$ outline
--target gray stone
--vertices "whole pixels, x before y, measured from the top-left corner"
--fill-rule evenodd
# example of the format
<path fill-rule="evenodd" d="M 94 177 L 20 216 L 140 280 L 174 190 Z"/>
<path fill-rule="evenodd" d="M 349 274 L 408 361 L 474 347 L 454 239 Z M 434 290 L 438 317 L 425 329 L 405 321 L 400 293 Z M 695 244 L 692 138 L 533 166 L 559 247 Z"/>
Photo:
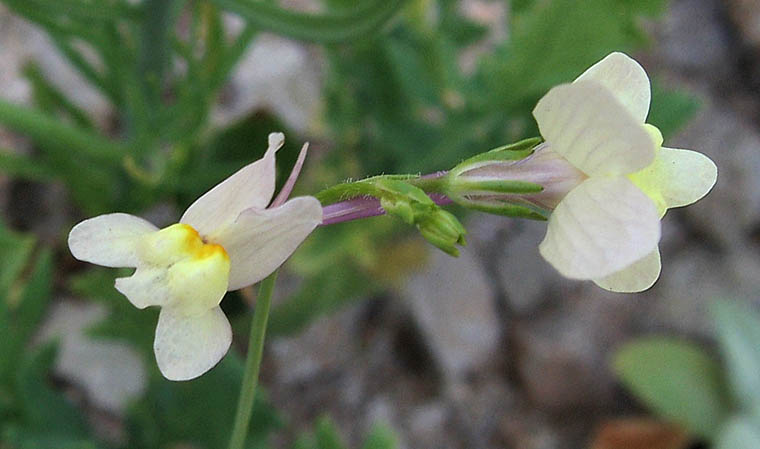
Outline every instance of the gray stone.
<path fill-rule="evenodd" d="M 630 334 L 637 305 L 630 295 L 613 294 L 588 283 L 572 291 L 567 291 L 551 299 L 555 307 L 533 320 L 516 323 L 517 369 L 529 397 L 542 409 L 559 412 L 579 408 L 600 409 L 611 404 L 616 381 L 607 367 L 607 357 L 616 343 L 622 341 Z"/>
<path fill-rule="evenodd" d="M 760 51 L 760 3 L 756 0 L 729 0 L 725 3 L 729 4 L 728 10 L 741 35 L 744 42 Z"/>
<path fill-rule="evenodd" d="M 448 379 L 457 380 L 474 368 L 487 361 L 496 349 L 500 334 L 500 324 L 495 308 L 494 293 L 477 259 L 468 247 L 462 249 L 460 258 L 453 258 L 439 251 L 432 251 L 430 264 L 423 271 L 412 276 L 404 289 L 404 295 L 408 297 L 412 314 L 433 354 Z"/>
<path fill-rule="evenodd" d="M 229 92 L 222 104 L 216 106 L 212 113 L 212 121 L 217 125 L 223 125 L 239 119 L 259 108 L 267 108 L 284 121 L 289 128 L 302 133 L 314 127 L 321 100 L 320 86 L 321 82 L 319 75 L 322 71 L 319 60 L 302 45 L 286 39 L 262 33 L 253 43 L 232 74 L 228 88 Z"/>
<path fill-rule="evenodd" d="M 708 312 L 709 304 L 716 299 L 731 298 L 746 300 L 756 300 L 757 293 L 760 289 L 760 264 L 755 253 L 750 249 L 739 250 L 718 254 L 706 250 L 694 244 L 673 255 L 663 255 L 663 271 L 661 278 L 645 298 L 639 301 L 641 313 L 637 316 L 643 332 L 665 332 L 707 338 L 713 335 L 713 324 Z"/>
<path fill-rule="evenodd" d="M 419 405 L 412 410 L 408 419 L 408 432 L 410 436 L 412 445 L 409 447 L 442 448 L 452 447 L 448 433 L 441 430 L 447 428 L 448 414 L 449 416 L 448 406 L 440 400 L 428 403 Z"/>
<path fill-rule="evenodd" d="M 317 376 L 322 372 L 335 370 L 342 366 L 350 364 L 351 357 L 356 353 L 353 321 L 355 321 L 360 305 L 355 305 L 347 308 L 332 315 L 319 318 L 300 333 L 291 337 L 285 337 L 271 340 L 269 347 L 277 373 L 278 381 L 287 384 L 304 382 Z M 355 402 L 361 394 L 360 387 L 346 389 L 342 393 L 349 402 Z"/>
<path fill-rule="evenodd" d="M 47 80 L 57 87 L 74 103 L 90 113 L 91 117 L 104 126 L 111 110 L 108 101 L 88 83 L 60 54 L 47 36 L 37 27 L 9 12 L 4 5 L 0 5 L 0 76 L 0 90 L 4 99 L 19 103 L 29 103 L 31 99 L 31 87 L 21 74 L 23 66 L 29 61 L 33 61 L 39 65 Z M 85 54 L 87 49 L 82 49 Z"/>
<path fill-rule="evenodd" d="M 688 72 L 699 72 L 715 80 L 726 77 L 733 65 L 730 36 L 725 28 L 721 26 L 721 4 L 714 0 L 677 0 L 669 3 L 670 9 L 657 28 L 656 39 L 658 43 L 654 47 L 654 52 L 670 69 L 675 68 Z"/>
<path fill-rule="evenodd" d="M 510 221 L 509 226 L 503 237 L 503 247 L 496 263 L 500 280 L 512 312 L 521 315 L 529 314 L 535 311 L 547 298 L 548 293 L 562 283 L 567 282 L 539 253 L 538 248 L 546 233 L 547 224 L 543 222 L 516 219 Z"/>
<path fill-rule="evenodd" d="M 115 341 L 89 337 L 86 333 L 88 329 L 103 318 L 106 312 L 104 308 L 96 304 L 76 302 L 65 300 L 55 303 L 51 308 L 49 317 L 43 325 L 37 338 L 40 342 L 55 339 L 59 342 L 59 351 L 54 367 L 55 373 L 82 388 L 90 401 L 96 406 L 116 414 L 121 414 L 128 403 L 143 393 L 148 378 L 141 357 L 128 345 Z"/>
<path fill-rule="evenodd" d="M 714 105 L 709 105 L 700 112 L 696 120 L 668 144 L 675 147 L 693 149 L 708 155 L 718 166 L 718 180 L 711 193 L 697 203 L 677 212 L 688 219 L 692 224 L 725 246 L 738 247 L 744 246 L 748 237 L 760 223 L 760 176 L 756 176 L 760 164 L 760 133 L 742 117 L 732 110 Z"/>

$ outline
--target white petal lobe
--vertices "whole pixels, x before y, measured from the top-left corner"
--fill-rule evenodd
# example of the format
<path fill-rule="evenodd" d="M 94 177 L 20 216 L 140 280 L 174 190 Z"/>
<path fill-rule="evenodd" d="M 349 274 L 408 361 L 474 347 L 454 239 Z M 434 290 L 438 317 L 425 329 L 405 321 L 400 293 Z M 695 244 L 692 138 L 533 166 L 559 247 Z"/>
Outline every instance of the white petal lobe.
<path fill-rule="evenodd" d="M 270 145 L 262 158 L 242 168 L 196 200 L 185 212 L 179 222 L 189 224 L 202 235 L 207 235 L 219 228 L 234 221 L 243 210 L 250 208 L 263 209 L 268 205 L 273 195 L 275 187 L 275 153 L 282 146 L 284 138 L 281 133 L 272 133 L 269 139 Z"/>
<path fill-rule="evenodd" d="M 169 287 L 166 268 L 160 267 L 151 267 L 147 266 L 138 268 L 132 276 L 123 278 L 117 278 L 115 282 L 115 288 L 121 293 L 126 296 L 131 303 L 139 309 L 143 309 L 149 306 L 163 306 L 171 302 L 173 298 Z"/>
<path fill-rule="evenodd" d="M 659 277 L 661 269 L 660 251 L 656 249 L 638 261 L 627 267 L 606 277 L 593 280 L 597 285 L 609 291 L 623 293 L 634 293 L 644 291 L 648 289 L 656 282 Z"/>
<path fill-rule="evenodd" d="M 673 149 L 664 147 L 660 150 L 656 163 L 660 172 L 661 192 L 668 207 L 678 207 L 691 204 L 702 198 L 710 191 L 717 181 L 717 168 L 714 162 L 705 155 L 695 151 L 679 149 Z"/>
<path fill-rule="evenodd" d="M 587 70 L 575 80 L 577 81 L 595 81 L 605 86 L 623 105 L 639 123 L 644 123 L 648 114 L 651 98 L 651 89 L 649 79 L 645 71 L 638 62 L 623 53 L 615 52 L 610 54 Z"/>
<path fill-rule="evenodd" d="M 600 279 L 625 268 L 655 249 L 660 237 L 660 225 L 658 213 L 653 202 L 626 178 L 615 177 L 611 178 L 590 178 L 574 189 L 562 200 L 550 217 L 546 236 L 539 247 L 541 255 L 566 277 L 578 279 Z"/>
<path fill-rule="evenodd" d="M 137 267 L 139 260 L 137 253 L 137 243 L 141 237 L 148 233 L 156 231 L 156 227 L 142 218 L 122 213 L 114 213 L 95 217 L 79 223 L 69 232 L 68 243 L 72 255 L 79 260 L 109 267 Z"/>
<path fill-rule="evenodd" d="M 204 314 L 190 317 L 184 315 L 174 308 L 170 307 L 163 307 L 159 317 L 154 344 L 154 350 L 160 371 L 167 379 L 176 381 L 193 379 L 203 374 L 216 365 L 227 352 L 230 346 L 232 337 L 230 324 L 220 307 L 214 307 Z"/>
<path fill-rule="evenodd" d="M 642 123 L 635 118 L 603 85 L 594 81 L 578 81 L 552 88 L 538 103 L 533 112 L 541 134 L 554 151 L 565 157 L 569 162 L 582 171 L 591 176 L 618 175 L 633 173 L 647 166 L 653 161 L 655 154 L 655 145 Z"/>
<path fill-rule="evenodd" d="M 214 242 L 223 246 L 229 255 L 231 264 L 228 290 L 232 291 L 258 282 L 273 272 L 287 259 L 322 220 L 322 206 L 314 197 L 298 197 L 288 201 L 281 206 L 265 210 L 250 209 L 243 212 L 233 224 L 225 228 L 211 238 Z"/>

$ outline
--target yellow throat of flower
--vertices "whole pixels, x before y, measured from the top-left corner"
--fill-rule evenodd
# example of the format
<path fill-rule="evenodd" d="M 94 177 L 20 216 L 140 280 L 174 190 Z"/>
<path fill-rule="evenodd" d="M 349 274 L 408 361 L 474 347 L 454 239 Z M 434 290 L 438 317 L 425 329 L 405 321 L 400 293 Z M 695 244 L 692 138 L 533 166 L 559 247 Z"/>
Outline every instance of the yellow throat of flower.
<path fill-rule="evenodd" d="M 206 243 L 194 228 L 186 224 L 175 224 L 144 237 L 138 249 L 141 259 L 148 265 L 166 269 L 166 281 L 173 297 L 171 305 L 178 306 L 188 315 L 200 314 L 217 305 L 227 289 L 230 269 L 230 259 L 226 251 L 220 244 Z"/>
<path fill-rule="evenodd" d="M 663 138 L 659 129 L 654 126 L 646 123 L 644 126 L 655 144 L 655 157 L 653 161 L 650 165 L 639 171 L 628 175 L 628 178 L 654 202 L 661 217 L 664 215 L 667 209 L 667 204 L 661 191 L 661 186 L 665 184 L 662 175 L 663 171 L 661 165 L 663 161 L 659 158 L 659 154 L 662 149 Z"/>

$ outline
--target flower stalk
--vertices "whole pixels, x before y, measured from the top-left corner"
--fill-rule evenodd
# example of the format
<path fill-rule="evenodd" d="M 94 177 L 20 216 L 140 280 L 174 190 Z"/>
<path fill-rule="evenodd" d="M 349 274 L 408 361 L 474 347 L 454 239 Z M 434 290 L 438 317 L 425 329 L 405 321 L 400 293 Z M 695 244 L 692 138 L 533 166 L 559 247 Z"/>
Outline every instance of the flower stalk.
<path fill-rule="evenodd" d="M 261 282 L 253 317 L 251 328 L 243 378 L 233 428 L 229 445 L 229 449 L 243 449 L 247 435 L 257 387 L 264 344 L 272 296 L 278 272 L 275 271 Z"/>

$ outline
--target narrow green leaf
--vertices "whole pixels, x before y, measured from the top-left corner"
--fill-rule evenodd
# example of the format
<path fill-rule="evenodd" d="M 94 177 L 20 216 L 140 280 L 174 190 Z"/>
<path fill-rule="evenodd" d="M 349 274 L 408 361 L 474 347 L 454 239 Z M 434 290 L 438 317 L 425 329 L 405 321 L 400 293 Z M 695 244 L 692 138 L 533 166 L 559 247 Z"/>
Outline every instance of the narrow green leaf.
<path fill-rule="evenodd" d="M 16 178 L 38 181 L 51 181 L 56 175 L 52 169 L 38 160 L 34 160 L 28 157 L 15 154 L 10 150 L 0 149 L 0 171 L 6 175 Z"/>
<path fill-rule="evenodd" d="M 69 437 L 87 437 L 87 428 L 83 416 L 79 413 L 72 403 L 48 386 L 47 376 L 56 355 L 56 346 L 51 344 L 45 346 L 23 361 L 16 374 L 16 388 L 21 407 L 23 425 L 31 430 L 44 431 L 50 435 L 65 435 Z"/>
<path fill-rule="evenodd" d="M 4 428 L 0 438 L 4 443 L 9 444 L 11 449 L 99 449 L 96 443 L 85 439 L 57 434 L 52 434 L 42 429 L 32 431 L 14 424 L 11 424 Z"/>
<path fill-rule="evenodd" d="M 667 338 L 644 338 L 624 346 L 615 355 L 613 366 L 615 371 L 625 385 L 642 401 L 665 418 L 670 419 L 685 426 L 692 434 L 710 439 L 716 437 L 721 424 L 730 413 L 730 402 L 728 398 L 728 387 L 722 370 L 719 364 L 699 347 L 691 343 Z"/>
<path fill-rule="evenodd" d="M 7 299 L 7 294 L 25 266 L 31 255 L 34 248 L 35 241 L 33 237 L 22 235 L 9 231 L 1 221 L 0 224 L 0 254 L 3 254 L 0 258 L 0 299 L 4 306 Z"/>
<path fill-rule="evenodd" d="M 78 151 L 103 161 L 120 162 L 126 151 L 125 147 L 110 140 L 82 129 L 67 125 L 46 114 L 21 106 L 0 100 L 0 122 L 18 132 L 26 135 L 49 151 Z"/>
<path fill-rule="evenodd" d="M 93 123 L 84 111 L 76 105 L 62 92 L 45 78 L 38 65 L 34 63 L 29 63 L 24 67 L 23 72 L 24 76 L 29 80 L 33 87 L 35 103 L 44 110 L 51 112 L 60 112 L 64 114 L 74 122 L 78 126 L 89 131 L 94 129 Z"/>
<path fill-rule="evenodd" d="M 18 303 L 15 307 L 13 325 L 17 337 L 22 344 L 26 344 L 38 327 L 44 315 L 45 310 L 50 300 L 52 291 L 53 261 L 51 251 L 44 248 L 39 255 L 24 287 Z"/>
<path fill-rule="evenodd" d="M 66 36 L 58 34 L 48 29 L 54 44 L 59 51 L 80 74 L 95 87 L 97 88 L 114 103 L 118 103 L 119 94 L 114 87 L 107 82 L 104 76 L 94 67 L 87 60 L 82 54 L 80 50 L 72 45 Z"/>
<path fill-rule="evenodd" d="M 735 398 L 747 411 L 755 407 L 760 407 L 760 318 L 757 311 L 747 305 L 738 302 L 722 300 L 716 301 L 712 304 L 711 310 L 716 326 L 717 335 L 727 367 L 727 372 Z"/>
<path fill-rule="evenodd" d="M 395 14 L 407 0 L 373 0 L 364 3 L 350 12 L 332 13 L 319 15 L 290 11 L 279 7 L 270 3 L 251 0 L 211 0 L 221 7 L 238 14 L 251 24 L 259 28 L 297 39 L 326 43 L 333 43 L 346 41 L 367 35 L 382 25 Z"/>

